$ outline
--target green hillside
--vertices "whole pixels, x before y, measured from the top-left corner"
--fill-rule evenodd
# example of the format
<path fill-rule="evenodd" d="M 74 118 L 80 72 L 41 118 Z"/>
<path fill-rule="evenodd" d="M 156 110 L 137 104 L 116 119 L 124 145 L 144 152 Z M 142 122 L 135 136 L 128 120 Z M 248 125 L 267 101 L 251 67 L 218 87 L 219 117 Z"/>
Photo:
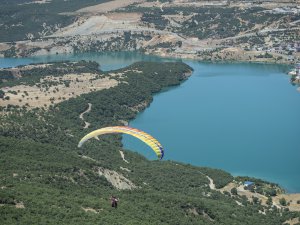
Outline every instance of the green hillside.
<path fill-rule="evenodd" d="M 0 27 L 1 31 L 0 38 L 0 42 L 7 42 L 18 41 L 28 39 L 28 37 L 39 38 L 50 34 L 60 28 L 70 24 L 76 20 L 76 16 L 63 14 L 61 13 L 75 11 L 81 8 L 106 2 L 111 0 L 84 0 L 86 1 L 76 0 L 67 1 L 61 0 L 54 0 L 48 1 L 44 4 L 34 4 L 32 0 L 5 0 L 1 1 L 0 14 Z"/>
<path fill-rule="evenodd" d="M 0 123 L 0 224 L 111 224 L 152 224 L 250 224 L 262 224 L 271 225 L 282 224 L 290 218 L 299 217 L 299 213 L 294 213 L 250 202 L 245 198 L 210 190 L 208 176 L 214 180 L 217 188 L 221 188 L 235 178 L 225 171 L 202 167 L 198 167 L 171 161 L 150 161 L 135 152 L 122 149 L 121 135 L 110 135 L 99 137 L 100 140 L 89 140 L 81 150 L 76 147 L 82 135 L 97 128 L 121 124 L 125 121 L 132 119 L 152 101 L 152 95 L 167 87 L 181 84 L 193 70 L 184 63 L 166 63 L 140 62 L 116 71 L 120 73 L 127 71 L 125 76 L 119 78 L 119 85 L 111 88 L 82 95 L 52 106 L 47 110 L 40 108 L 17 107 L 12 105 L 2 108 Z M 131 184 L 131 189 L 119 190 L 100 173 L 105 170 L 122 177 L 121 183 Z M 83 129 L 84 123 L 78 116 L 87 109 L 88 103 L 92 103 L 92 109 L 84 118 L 92 124 L 88 129 Z M 97 65 L 86 62 L 80 62 L 81 72 L 92 71 Z M 120 200 L 118 209 L 111 208 L 109 199 L 112 194 L 116 195 Z M 20 78 L 10 77 L 10 85 L 18 84 L 23 78 L 26 83 L 29 79 L 25 76 Z M 76 64 L 71 63 L 66 66 L 66 70 L 75 71 Z M 51 68 L 52 73 L 59 76 L 66 72 Z M 99 71 L 99 76 L 110 77 L 109 72 Z M 127 164 L 120 156 L 120 150 L 124 151 Z"/>

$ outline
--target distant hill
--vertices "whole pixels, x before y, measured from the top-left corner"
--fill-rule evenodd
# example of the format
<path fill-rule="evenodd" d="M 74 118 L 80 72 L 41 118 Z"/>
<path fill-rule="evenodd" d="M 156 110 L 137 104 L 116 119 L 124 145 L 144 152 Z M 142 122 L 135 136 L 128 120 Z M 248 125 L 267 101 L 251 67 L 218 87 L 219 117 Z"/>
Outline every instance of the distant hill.
<path fill-rule="evenodd" d="M 84 1 L 76 0 L 69 1 L 59 0 L 14 0 L 10 1 L 1 1 L 0 16 L 0 27 L 1 31 L 0 38 L 0 42 L 7 42 L 25 40 L 33 37 L 35 38 L 39 38 L 51 33 L 62 27 L 66 26 L 74 21 L 76 17 L 72 16 L 60 15 L 60 13 L 74 11 L 84 7 L 109 1 L 110 0 L 88 0 Z"/>
<path fill-rule="evenodd" d="M 189 58 L 202 60 L 221 61 L 227 60 L 278 63 L 294 63 L 300 60 L 300 15 L 299 0 L 273 1 L 256 1 L 252 0 L 238 1 L 223 0 L 209 1 L 174 0 L 170 1 L 138 0 L 116 0 L 112 1 L 98 0 L 81 1 L 77 0 L 69 1 L 57 0 L 45 1 L 30 1 L 20 4 L 8 1 L 0 8 L 0 57 L 23 57 L 37 55 L 95 51 L 138 51 L 165 56 Z"/>

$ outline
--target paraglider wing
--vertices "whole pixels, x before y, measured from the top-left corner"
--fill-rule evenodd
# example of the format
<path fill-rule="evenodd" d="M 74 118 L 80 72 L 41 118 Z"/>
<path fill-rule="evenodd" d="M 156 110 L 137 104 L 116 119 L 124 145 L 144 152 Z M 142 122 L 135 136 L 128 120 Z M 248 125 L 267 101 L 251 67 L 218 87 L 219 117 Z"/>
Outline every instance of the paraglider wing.
<path fill-rule="evenodd" d="M 116 126 L 112 127 L 107 127 L 96 130 L 91 132 L 83 137 L 80 141 L 78 145 L 78 147 L 80 147 L 88 140 L 92 138 L 96 138 L 101 135 L 105 134 L 120 133 L 128 134 L 133 136 L 139 139 L 151 147 L 156 154 L 158 158 L 162 159 L 164 155 L 164 151 L 162 146 L 155 138 L 148 134 L 140 130 L 133 128 L 125 126 Z"/>

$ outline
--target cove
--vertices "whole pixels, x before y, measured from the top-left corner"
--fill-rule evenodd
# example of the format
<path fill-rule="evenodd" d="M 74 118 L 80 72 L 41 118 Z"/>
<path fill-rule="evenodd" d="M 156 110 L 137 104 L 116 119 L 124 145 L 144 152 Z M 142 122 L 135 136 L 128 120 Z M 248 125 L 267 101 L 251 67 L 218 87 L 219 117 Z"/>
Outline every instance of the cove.
<path fill-rule="evenodd" d="M 186 81 L 179 86 L 170 88 L 155 95 L 151 105 L 130 122 L 130 126 L 135 127 L 151 134 L 161 142 L 165 149 L 165 160 L 171 160 L 201 166 L 206 166 L 225 170 L 235 175 L 251 176 L 278 183 L 289 192 L 300 192 L 300 157 L 299 136 L 300 94 L 289 82 L 289 77 L 285 74 L 291 67 L 280 65 L 241 63 L 207 63 L 190 60 L 183 60 L 194 69 L 193 75 Z M 179 59 L 169 59 L 145 55 L 134 52 L 109 52 L 107 53 L 89 53 L 43 56 L 24 58 L 0 58 L 0 68 L 4 68 L 33 63 L 45 63 L 49 62 L 89 60 L 98 62 L 101 69 L 105 71 L 121 68 L 137 61 L 174 61 Z M 125 134 L 123 142 L 125 148 L 141 153 L 150 159 L 154 159 L 152 152 L 142 143 Z"/>
<path fill-rule="evenodd" d="M 286 74 L 287 66 L 277 65 L 241 63 L 225 64 L 202 63 L 193 61 L 186 61 L 194 70 L 193 75 L 181 85 L 158 94 L 154 96 L 154 100 L 149 107 L 137 116 L 129 125 L 148 132 L 159 140 L 165 148 L 165 159 L 183 162 L 200 166 L 206 166 L 225 170 L 235 175 L 251 176 L 264 179 L 279 184 L 289 192 L 300 192 L 300 157 L 299 136 L 300 94 L 289 82 L 289 78 Z M 146 146 L 130 137 L 124 136 L 124 148 L 132 149 L 152 159 L 153 154 Z"/>

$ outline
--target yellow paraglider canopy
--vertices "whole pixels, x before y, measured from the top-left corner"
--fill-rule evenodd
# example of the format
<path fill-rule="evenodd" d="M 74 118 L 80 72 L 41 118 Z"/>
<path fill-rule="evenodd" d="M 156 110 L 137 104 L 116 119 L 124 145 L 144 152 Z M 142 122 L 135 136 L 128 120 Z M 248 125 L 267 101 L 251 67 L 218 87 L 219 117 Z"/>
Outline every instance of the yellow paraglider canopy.
<path fill-rule="evenodd" d="M 78 145 L 78 147 L 80 147 L 88 140 L 92 138 L 96 138 L 97 136 L 105 134 L 118 133 L 122 133 L 131 135 L 139 139 L 151 147 L 156 154 L 159 159 L 162 159 L 164 155 L 164 151 L 162 146 L 155 138 L 148 134 L 140 130 L 126 126 L 114 126 L 112 127 L 107 127 L 96 130 L 91 132 L 83 137 L 80 141 Z"/>

